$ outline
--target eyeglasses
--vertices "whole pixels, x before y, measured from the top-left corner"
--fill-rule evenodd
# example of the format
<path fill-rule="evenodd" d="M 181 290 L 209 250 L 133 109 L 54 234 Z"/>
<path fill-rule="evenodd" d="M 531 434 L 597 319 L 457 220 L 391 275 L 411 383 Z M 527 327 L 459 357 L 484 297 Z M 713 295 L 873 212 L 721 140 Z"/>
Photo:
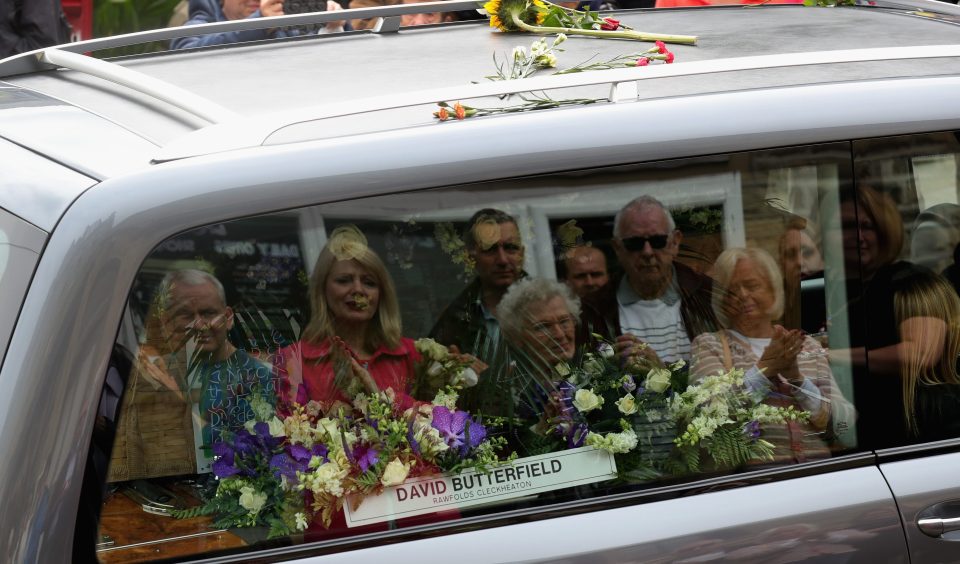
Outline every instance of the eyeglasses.
<path fill-rule="evenodd" d="M 660 250 L 666 247 L 669 239 L 669 235 L 654 235 L 649 237 L 643 237 L 637 236 L 626 238 L 621 240 L 624 248 L 629 251 L 634 252 L 642 251 L 648 242 L 653 250 Z"/>

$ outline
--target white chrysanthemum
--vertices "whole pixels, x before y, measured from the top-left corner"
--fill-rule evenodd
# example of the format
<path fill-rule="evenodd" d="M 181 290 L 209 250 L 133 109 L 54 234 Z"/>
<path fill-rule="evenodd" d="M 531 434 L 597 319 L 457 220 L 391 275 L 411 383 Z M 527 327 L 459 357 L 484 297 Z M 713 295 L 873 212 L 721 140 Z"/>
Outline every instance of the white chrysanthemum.
<path fill-rule="evenodd" d="M 605 435 L 589 432 L 585 440 L 585 444 L 614 454 L 631 452 L 637 446 L 638 438 L 636 434 L 631 428 L 620 433 L 609 433 Z"/>
<path fill-rule="evenodd" d="M 415 340 L 415 348 L 424 358 L 436 361 L 443 361 L 447 359 L 449 353 L 447 348 L 441 344 L 430 338 L 423 338 Z"/>
<path fill-rule="evenodd" d="M 456 403 L 458 400 L 458 393 L 454 391 L 439 390 L 433 400 L 432 404 L 436 406 L 443 406 L 452 411 L 456 408 Z"/>
<path fill-rule="evenodd" d="M 300 531 L 304 531 L 308 527 L 308 523 L 305 514 L 301 512 L 297 512 L 295 515 L 295 525 L 296 529 Z"/>

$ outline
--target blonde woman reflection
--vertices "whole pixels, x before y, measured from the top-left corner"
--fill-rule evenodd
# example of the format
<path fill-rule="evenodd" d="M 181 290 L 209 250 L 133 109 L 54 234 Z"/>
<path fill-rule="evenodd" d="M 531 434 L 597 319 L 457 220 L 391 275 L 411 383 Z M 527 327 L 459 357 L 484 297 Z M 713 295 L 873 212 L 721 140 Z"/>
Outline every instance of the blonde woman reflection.
<path fill-rule="evenodd" d="M 774 463 L 801 462 L 808 459 L 830 457 L 829 440 L 835 432 L 843 431 L 853 417 L 852 408 L 841 395 L 830 369 L 826 353 L 816 341 L 797 330 L 788 330 L 774 323 L 782 314 L 784 306 L 783 286 L 780 271 L 774 259 L 762 249 L 731 248 L 721 253 L 714 266 L 714 291 L 712 306 L 724 330 L 700 335 L 692 343 L 691 381 L 696 382 L 707 376 L 736 367 L 745 371 L 745 386 L 770 405 L 808 411 L 811 415 L 808 423 L 761 424 L 763 439 L 774 444 Z"/>
<path fill-rule="evenodd" d="M 957 362 L 960 355 L 960 300 L 949 282 L 933 272 L 918 271 L 903 280 L 895 280 L 894 307 L 902 343 L 927 343 L 927 348 L 908 347 L 901 356 L 901 381 L 903 397 L 904 424 L 912 437 L 924 442 L 960 436 L 960 377 L 957 370 Z"/>
<path fill-rule="evenodd" d="M 311 318 L 299 342 L 278 351 L 275 365 L 279 374 L 281 398 L 284 402 L 304 403 L 308 400 L 318 401 L 325 413 L 336 413 L 341 404 L 350 404 L 354 393 L 393 390 L 401 410 L 412 406 L 414 401 L 406 394 L 413 379 L 415 363 L 422 360 L 411 339 L 402 337 L 399 305 L 393 281 L 379 256 L 369 247 L 363 234 L 353 226 L 343 226 L 334 230 L 316 262 L 310 281 Z"/>

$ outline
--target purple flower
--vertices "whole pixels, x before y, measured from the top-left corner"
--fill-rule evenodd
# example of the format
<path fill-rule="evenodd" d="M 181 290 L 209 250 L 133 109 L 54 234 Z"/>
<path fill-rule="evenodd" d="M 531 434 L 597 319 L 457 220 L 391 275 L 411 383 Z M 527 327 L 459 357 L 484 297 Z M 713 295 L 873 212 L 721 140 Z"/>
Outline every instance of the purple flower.
<path fill-rule="evenodd" d="M 328 461 L 328 456 L 329 450 L 325 445 L 321 444 L 317 444 L 312 447 L 311 452 L 311 459 L 313 456 L 317 456 L 321 458 L 326 462 Z"/>
<path fill-rule="evenodd" d="M 370 466 L 372 466 L 379 461 L 378 451 L 368 444 L 360 444 L 353 450 L 353 454 L 360 468 L 361 472 L 366 472 Z"/>
<path fill-rule="evenodd" d="M 407 440 L 411 447 L 411 449 L 415 455 L 419 456 L 421 455 L 421 451 L 419 443 L 416 439 L 414 429 L 413 420 L 411 419 L 408 423 L 408 427 Z"/>
<path fill-rule="evenodd" d="M 304 472 L 307 470 L 307 464 L 296 460 L 292 456 L 287 453 L 280 453 L 273 456 L 270 460 L 269 466 L 273 471 L 274 476 L 278 477 L 283 476 L 294 482 L 297 478 L 297 471 Z"/>
<path fill-rule="evenodd" d="M 567 440 L 568 448 L 580 448 L 584 443 L 589 430 L 586 423 L 577 423 L 572 426 L 567 436 Z"/>
<path fill-rule="evenodd" d="M 235 475 L 241 472 L 234 464 L 235 454 L 232 448 L 224 442 L 216 442 L 213 446 L 213 451 L 216 457 L 211 469 L 217 478 L 224 478 Z"/>
<path fill-rule="evenodd" d="M 444 406 L 434 406 L 432 427 L 438 430 L 441 437 L 451 449 L 458 450 L 460 455 L 464 456 L 471 449 L 479 445 L 486 438 L 486 429 L 480 424 L 472 420 L 467 412 L 461 411 L 451 411 Z"/>
<path fill-rule="evenodd" d="M 743 430 L 744 434 L 752 440 L 755 441 L 759 438 L 761 433 L 760 428 L 760 424 L 756 419 L 745 424 Z"/>
<path fill-rule="evenodd" d="M 635 381 L 631 375 L 626 375 L 622 385 L 623 389 L 627 392 L 632 392 L 636 390 L 637 386 Z"/>

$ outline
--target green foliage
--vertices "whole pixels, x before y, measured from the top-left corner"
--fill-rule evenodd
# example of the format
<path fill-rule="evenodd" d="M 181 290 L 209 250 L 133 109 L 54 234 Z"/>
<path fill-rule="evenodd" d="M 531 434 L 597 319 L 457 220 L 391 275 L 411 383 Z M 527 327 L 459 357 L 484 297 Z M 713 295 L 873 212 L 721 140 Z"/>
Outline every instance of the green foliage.
<path fill-rule="evenodd" d="M 174 10 L 180 0 L 94 0 L 93 37 L 106 37 L 167 27 Z M 162 42 L 150 42 L 150 43 L 135 45 L 96 52 L 96 56 L 103 57 L 127 55 L 165 50 L 168 46 Z"/>
<path fill-rule="evenodd" d="M 207 504 L 205 504 L 185 509 L 174 509 L 169 512 L 171 516 L 177 519 L 188 519 L 208 515 L 214 512 L 214 508 Z"/>
<path fill-rule="evenodd" d="M 753 458 L 752 443 L 744 439 L 743 431 L 731 426 L 718 428 L 709 440 L 704 443 L 709 454 L 719 466 L 732 467 L 738 466 Z"/>
<path fill-rule="evenodd" d="M 678 229 L 686 233 L 692 233 L 707 234 L 720 232 L 723 224 L 723 211 L 721 207 L 698 207 L 694 208 L 685 208 L 674 210 L 671 212 Z"/>

